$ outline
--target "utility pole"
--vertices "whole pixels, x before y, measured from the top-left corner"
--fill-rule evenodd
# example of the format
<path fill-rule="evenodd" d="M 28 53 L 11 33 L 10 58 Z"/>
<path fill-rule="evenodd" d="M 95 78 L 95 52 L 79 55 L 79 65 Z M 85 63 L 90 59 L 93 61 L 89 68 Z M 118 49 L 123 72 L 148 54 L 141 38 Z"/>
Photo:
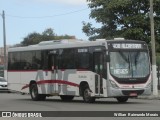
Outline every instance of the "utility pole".
<path fill-rule="evenodd" d="M 154 23 L 153 8 L 153 0 L 150 0 L 150 17 L 151 31 L 151 39 L 152 53 L 152 72 L 153 86 L 153 94 L 154 96 L 158 96 L 158 84 L 157 73 L 156 58 L 155 43 L 155 38 L 154 27 Z"/>
<path fill-rule="evenodd" d="M 6 36 L 5 23 L 5 14 L 4 9 L 2 13 L 3 25 L 3 35 L 4 49 L 4 78 L 7 79 L 7 63 L 6 50 Z"/>

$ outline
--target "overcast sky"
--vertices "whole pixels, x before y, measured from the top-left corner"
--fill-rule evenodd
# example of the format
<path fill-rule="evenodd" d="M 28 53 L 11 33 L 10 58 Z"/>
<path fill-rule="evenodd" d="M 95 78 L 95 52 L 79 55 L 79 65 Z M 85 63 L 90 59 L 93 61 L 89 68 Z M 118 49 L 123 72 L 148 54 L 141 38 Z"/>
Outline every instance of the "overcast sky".
<path fill-rule="evenodd" d="M 2 10 L 4 10 L 6 15 L 6 35 L 7 43 L 8 45 L 12 45 L 20 43 L 23 39 L 25 37 L 30 33 L 35 32 L 39 32 L 39 33 L 43 32 L 46 28 L 53 28 L 56 34 L 60 35 L 64 35 L 66 34 L 70 35 L 74 35 L 79 39 L 88 39 L 82 31 L 82 21 L 90 22 L 94 23 L 95 22 L 93 19 L 89 19 L 90 9 L 88 8 L 86 0 L 0 0 L 0 14 L 2 14 Z M 2 19 L 0 19 L 0 47 L 3 46 L 3 34 Z"/>

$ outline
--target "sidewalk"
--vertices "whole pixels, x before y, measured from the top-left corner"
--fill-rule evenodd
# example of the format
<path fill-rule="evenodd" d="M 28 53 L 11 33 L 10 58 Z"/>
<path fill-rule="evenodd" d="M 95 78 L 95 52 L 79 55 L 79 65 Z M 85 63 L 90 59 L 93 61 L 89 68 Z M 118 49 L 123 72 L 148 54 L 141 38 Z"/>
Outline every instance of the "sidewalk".
<path fill-rule="evenodd" d="M 136 98 L 140 99 L 144 99 L 155 100 L 160 100 L 160 89 L 158 92 L 158 96 L 156 96 L 152 94 L 149 96 L 139 96 Z"/>

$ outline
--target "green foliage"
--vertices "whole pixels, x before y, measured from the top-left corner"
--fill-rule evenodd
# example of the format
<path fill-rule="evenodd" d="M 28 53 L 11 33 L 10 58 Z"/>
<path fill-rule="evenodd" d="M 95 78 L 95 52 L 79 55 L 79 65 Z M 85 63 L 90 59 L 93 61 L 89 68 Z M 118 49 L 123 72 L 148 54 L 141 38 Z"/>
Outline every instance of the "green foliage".
<path fill-rule="evenodd" d="M 55 36 L 54 30 L 51 28 L 46 29 L 43 33 L 42 31 L 42 35 L 47 36 Z"/>
<path fill-rule="evenodd" d="M 82 24 L 83 22 L 83 26 L 82 31 L 88 36 L 90 36 L 90 38 L 88 39 L 93 40 L 97 38 L 99 37 L 94 34 L 97 33 L 98 33 L 98 29 L 97 29 L 91 26 L 93 25 L 91 23 L 87 23 L 83 21 Z"/>
<path fill-rule="evenodd" d="M 104 38 L 108 39 L 116 37 L 123 37 L 126 39 L 142 40 L 147 42 L 148 44 L 150 41 L 150 28 L 149 9 L 150 5 L 149 4 L 149 0 L 86 0 L 90 3 L 88 5 L 91 10 L 90 17 L 96 20 L 96 22 L 100 23 L 102 24 L 101 28 L 94 28 L 92 24 L 83 22 L 83 27 L 82 29 L 85 34 L 91 39 L 98 38 Z M 160 43 L 160 9 L 159 4 L 160 6 L 160 0 L 154 0 L 154 12 L 155 18 L 154 16 L 155 22 L 155 30 L 156 40 L 159 45 Z"/>
<path fill-rule="evenodd" d="M 37 44 L 42 41 L 56 40 L 65 39 L 74 39 L 75 37 L 74 36 L 64 35 L 58 36 L 55 34 L 53 29 L 51 28 L 49 28 L 45 30 L 41 33 L 34 32 L 27 35 L 21 43 L 22 44 L 18 44 L 14 46 L 25 46 Z"/>
<path fill-rule="evenodd" d="M 40 42 L 41 40 L 41 34 L 34 32 L 29 34 L 28 35 L 28 36 L 24 38 L 24 39 L 21 43 L 22 46 L 24 46 L 36 44 Z"/>

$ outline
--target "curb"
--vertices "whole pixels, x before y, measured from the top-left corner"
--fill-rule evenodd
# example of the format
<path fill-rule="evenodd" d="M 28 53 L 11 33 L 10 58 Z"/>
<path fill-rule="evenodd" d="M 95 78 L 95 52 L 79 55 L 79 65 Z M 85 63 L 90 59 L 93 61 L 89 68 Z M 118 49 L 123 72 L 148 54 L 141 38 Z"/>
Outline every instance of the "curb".
<path fill-rule="evenodd" d="M 148 96 L 140 96 L 136 97 L 139 99 L 143 99 L 154 100 L 160 100 L 160 95 L 156 96 L 155 95 L 152 95 Z"/>

